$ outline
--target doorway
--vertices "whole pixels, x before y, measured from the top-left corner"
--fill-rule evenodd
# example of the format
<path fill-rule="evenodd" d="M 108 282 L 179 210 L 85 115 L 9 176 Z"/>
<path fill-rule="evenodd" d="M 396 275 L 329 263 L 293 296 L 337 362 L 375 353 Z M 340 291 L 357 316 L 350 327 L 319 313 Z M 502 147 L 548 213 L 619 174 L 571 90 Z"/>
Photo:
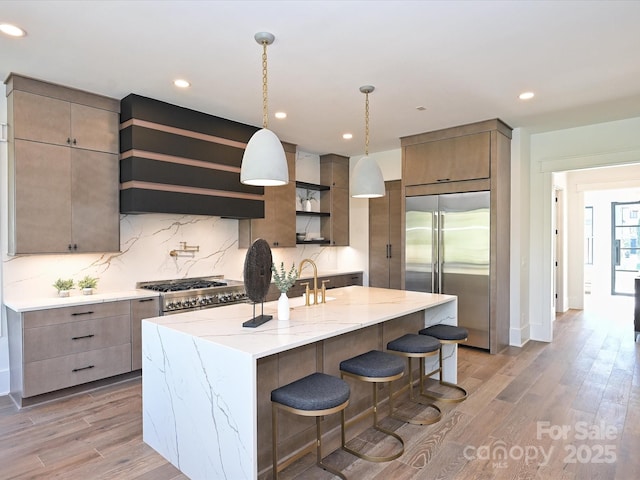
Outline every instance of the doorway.
<path fill-rule="evenodd" d="M 639 249 L 640 217 L 639 219 L 640 201 L 630 202 L 611 202 L 611 209 L 611 295 L 634 295 L 634 280 L 638 273 L 640 265 Z"/>

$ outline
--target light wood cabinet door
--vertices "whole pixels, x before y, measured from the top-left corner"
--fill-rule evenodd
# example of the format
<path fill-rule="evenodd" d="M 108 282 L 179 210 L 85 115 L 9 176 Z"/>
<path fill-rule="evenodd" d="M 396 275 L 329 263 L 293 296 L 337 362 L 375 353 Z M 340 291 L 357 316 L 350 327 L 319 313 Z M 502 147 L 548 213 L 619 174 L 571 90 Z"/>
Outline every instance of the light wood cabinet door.
<path fill-rule="evenodd" d="M 349 219 L 349 157 L 333 154 L 328 154 L 320 157 L 320 175 L 321 183 L 330 187 L 330 190 L 321 192 L 321 211 L 328 212 L 330 216 L 321 218 L 321 233 L 324 238 L 329 240 L 331 246 L 348 246 L 350 242 Z"/>
<path fill-rule="evenodd" d="M 70 149 L 66 147 L 15 139 L 15 154 L 20 158 L 20 162 L 15 162 L 14 189 L 13 197 L 14 205 L 9 211 L 14 234 L 10 240 L 10 251 L 17 253 L 68 253 L 71 241 L 71 168 Z"/>
<path fill-rule="evenodd" d="M 119 180 L 119 165 L 117 155 L 108 153 L 76 149 L 71 149 L 71 196 L 72 200 L 71 215 L 72 220 L 71 239 L 76 252 L 102 252 L 119 250 L 119 192 L 117 188 Z"/>
<path fill-rule="evenodd" d="M 115 154 L 119 154 L 119 117 L 118 113 L 83 105 L 71 103 L 70 107 L 71 117 L 71 129 L 72 147 Z"/>
<path fill-rule="evenodd" d="M 15 90 L 12 92 L 13 98 L 13 126 L 15 138 L 29 140 L 57 145 L 64 145 L 69 146 L 71 141 L 70 124 L 70 102 L 22 91 Z"/>
<path fill-rule="evenodd" d="M 386 193 L 384 197 L 369 199 L 369 286 L 375 287 L 401 289 L 401 203 L 402 199 L 400 181 L 389 181 L 384 183 Z"/>
<path fill-rule="evenodd" d="M 142 368 L 142 350 L 141 327 L 141 321 L 146 318 L 152 318 L 160 315 L 159 308 L 159 298 L 144 298 L 146 299 L 131 300 L 131 366 L 132 371 L 138 370 Z"/>
<path fill-rule="evenodd" d="M 405 185 L 420 185 L 490 178 L 490 159 L 491 151 L 490 147 L 491 135 L 489 131 L 475 134 L 404 146 L 404 171 Z"/>

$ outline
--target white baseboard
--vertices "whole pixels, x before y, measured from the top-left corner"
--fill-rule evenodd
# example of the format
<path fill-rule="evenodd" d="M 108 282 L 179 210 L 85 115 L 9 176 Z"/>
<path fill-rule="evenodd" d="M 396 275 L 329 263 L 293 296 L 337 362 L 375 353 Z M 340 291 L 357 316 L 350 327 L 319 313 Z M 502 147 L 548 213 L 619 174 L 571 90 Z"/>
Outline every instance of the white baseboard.
<path fill-rule="evenodd" d="M 509 343 L 510 346 L 523 347 L 529 340 L 529 324 L 519 327 L 521 328 L 512 327 L 510 328 Z"/>

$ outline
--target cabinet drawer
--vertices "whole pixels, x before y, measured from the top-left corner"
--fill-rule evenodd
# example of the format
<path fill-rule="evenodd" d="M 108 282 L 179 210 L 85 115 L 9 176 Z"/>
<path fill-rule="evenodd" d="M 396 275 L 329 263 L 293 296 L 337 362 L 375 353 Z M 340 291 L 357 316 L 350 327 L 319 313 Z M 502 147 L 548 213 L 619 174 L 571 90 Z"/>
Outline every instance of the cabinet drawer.
<path fill-rule="evenodd" d="M 128 314 L 122 316 L 73 322 L 26 329 L 24 331 L 23 350 L 25 363 L 77 353 L 130 343 L 130 318 Z"/>
<path fill-rule="evenodd" d="M 27 312 L 23 313 L 23 325 L 25 329 L 58 324 L 124 315 L 129 315 L 130 311 L 130 305 L 129 301 L 120 301 L 118 302 L 109 302 L 42 310 Z"/>
<path fill-rule="evenodd" d="M 126 344 L 98 350 L 95 350 L 29 363 L 24 366 L 24 374 L 23 397 L 28 397 L 69 387 L 128 372 L 131 366 L 131 344 Z"/>

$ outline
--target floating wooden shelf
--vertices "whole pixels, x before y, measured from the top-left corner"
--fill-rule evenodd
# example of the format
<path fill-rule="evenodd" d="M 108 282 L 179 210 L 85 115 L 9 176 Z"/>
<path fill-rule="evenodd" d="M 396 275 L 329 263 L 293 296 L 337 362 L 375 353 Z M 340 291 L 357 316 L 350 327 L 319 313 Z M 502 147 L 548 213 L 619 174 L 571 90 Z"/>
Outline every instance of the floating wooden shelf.
<path fill-rule="evenodd" d="M 322 240 L 318 240 L 302 241 L 298 241 L 295 243 L 300 244 L 326 244 L 326 245 L 330 244 L 330 241 L 326 239 Z"/>
<path fill-rule="evenodd" d="M 330 213 L 326 212 L 302 211 L 297 210 L 299 211 L 296 211 L 296 215 L 305 216 L 326 217 L 330 216 Z"/>
<path fill-rule="evenodd" d="M 314 184 L 305 182 L 297 181 L 296 182 L 296 188 L 301 188 L 318 191 L 323 191 L 330 190 L 330 187 L 325 185 Z"/>

